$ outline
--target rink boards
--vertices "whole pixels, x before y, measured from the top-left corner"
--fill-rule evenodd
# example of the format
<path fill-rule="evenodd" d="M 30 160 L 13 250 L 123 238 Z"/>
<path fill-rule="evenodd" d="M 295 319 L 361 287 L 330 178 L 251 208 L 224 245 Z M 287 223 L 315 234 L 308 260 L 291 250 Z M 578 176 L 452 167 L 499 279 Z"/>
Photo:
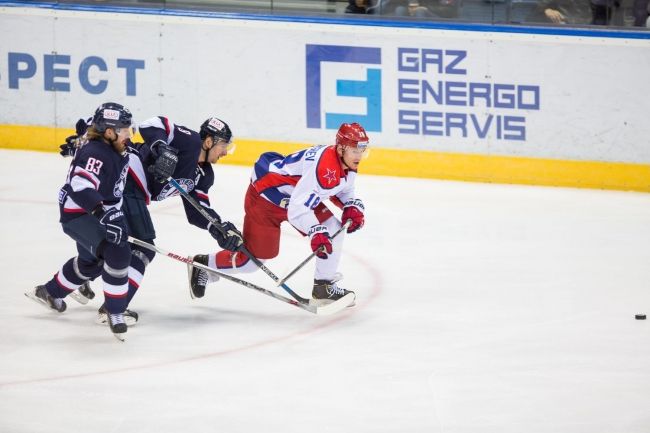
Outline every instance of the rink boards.
<path fill-rule="evenodd" d="M 0 147 L 55 151 L 79 117 L 90 115 L 99 103 L 113 99 L 131 108 L 137 121 L 160 114 L 194 129 L 208 116 L 215 115 L 227 120 L 234 132 L 238 150 L 223 162 L 249 165 L 264 151 L 288 152 L 309 145 L 330 143 L 340 122 L 358 121 L 367 127 L 373 150 L 361 169 L 365 173 L 447 179 L 650 191 L 649 102 L 650 34 L 630 32 L 387 22 L 341 19 L 305 19 L 217 14 L 178 14 L 130 9 L 57 8 L 0 6 L 0 29 L 13 37 L 0 39 Z"/>

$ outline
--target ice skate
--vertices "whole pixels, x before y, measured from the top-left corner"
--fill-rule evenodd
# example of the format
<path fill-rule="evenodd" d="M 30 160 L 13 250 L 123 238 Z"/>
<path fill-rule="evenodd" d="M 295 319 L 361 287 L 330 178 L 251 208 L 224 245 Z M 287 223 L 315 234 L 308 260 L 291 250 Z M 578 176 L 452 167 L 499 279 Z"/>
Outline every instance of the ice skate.
<path fill-rule="evenodd" d="M 219 276 L 213 275 L 211 278 L 208 272 L 188 264 L 188 279 L 190 291 L 190 296 L 194 299 L 204 297 L 206 285 L 210 282 L 217 281 Z M 208 255 L 196 255 L 190 258 L 195 262 L 208 266 Z"/>
<path fill-rule="evenodd" d="M 93 290 L 92 290 L 88 281 L 86 281 L 76 290 L 68 295 L 73 299 L 79 303 L 85 305 L 96 296 Z"/>
<path fill-rule="evenodd" d="M 125 341 L 125 334 L 127 331 L 128 327 L 125 321 L 125 317 L 123 313 L 119 313 L 113 314 L 107 313 L 107 320 L 111 331 L 116 338 L 121 341 Z"/>
<path fill-rule="evenodd" d="M 123 314 L 123 320 L 127 326 L 134 326 L 138 322 L 139 316 L 137 312 L 128 309 L 127 308 Z M 109 324 L 109 314 L 103 305 L 99 308 L 96 323 L 101 325 L 105 325 Z"/>
<path fill-rule="evenodd" d="M 315 278 L 312 294 L 312 298 L 310 301 L 310 305 L 320 306 L 324 306 L 340 299 L 349 294 L 356 298 L 355 292 L 338 287 L 335 281 L 321 280 L 316 280 Z M 354 301 L 348 306 L 354 306 L 355 302 Z"/>
<path fill-rule="evenodd" d="M 66 310 L 67 306 L 65 302 L 62 298 L 53 298 L 47 291 L 46 287 L 42 285 L 38 285 L 33 289 L 25 292 L 25 296 L 35 301 L 49 309 L 62 313 Z"/>

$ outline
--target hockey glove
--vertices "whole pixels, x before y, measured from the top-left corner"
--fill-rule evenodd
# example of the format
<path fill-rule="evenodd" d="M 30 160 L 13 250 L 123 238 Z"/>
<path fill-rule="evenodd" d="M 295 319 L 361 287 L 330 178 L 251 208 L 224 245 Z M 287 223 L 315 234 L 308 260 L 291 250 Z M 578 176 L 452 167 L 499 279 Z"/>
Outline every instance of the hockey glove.
<path fill-rule="evenodd" d="M 77 144 L 79 139 L 79 135 L 73 135 L 66 138 L 66 142 L 60 146 L 60 155 L 64 157 L 74 157 L 77 149 Z"/>
<path fill-rule="evenodd" d="M 354 199 L 346 202 L 343 209 L 342 220 L 344 224 L 348 220 L 352 221 L 350 225 L 347 230 L 347 233 L 351 233 L 363 227 L 365 221 L 364 218 L 364 205 L 360 199 Z"/>
<path fill-rule="evenodd" d="M 310 238 L 312 251 L 316 252 L 316 256 L 322 259 L 328 259 L 328 254 L 332 254 L 332 245 L 330 240 L 330 236 L 327 229 L 324 225 L 315 225 L 310 228 L 308 234 Z"/>
<path fill-rule="evenodd" d="M 91 124 L 92 118 L 88 118 L 87 120 L 83 119 L 79 119 L 76 124 L 75 127 L 76 135 L 80 137 L 84 135 L 86 132 L 90 124 Z"/>
<path fill-rule="evenodd" d="M 178 161 L 178 150 L 168 145 L 163 140 L 156 140 L 151 146 L 152 155 L 155 159 L 154 164 L 148 167 L 149 172 L 153 174 L 156 182 L 163 183 L 167 182 L 167 179 L 173 175 Z"/>
<path fill-rule="evenodd" d="M 76 151 L 80 146 L 81 141 L 88 128 L 91 119 L 85 120 L 80 118 L 75 125 L 75 130 L 76 134 L 66 138 L 66 143 L 60 145 L 60 155 L 64 157 L 74 157 Z"/>
<path fill-rule="evenodd" d="M 122 211 L 114 208 L 104 211 L 102 207 L 100 207 L 92 213 L 99 219 L 100 224 L 104 227 L 106 240 L 110 243 L 120 246 L 122 246 L 126 244 L 128 236 L 128 227 L 124 215 Z"/>
<path fill-rule="evenodd" d="M 211 223 L 208 226 L 208 230 L 212 236 L 218 243 L 221 248 L 231 251 L 238 251 L 243 244 L 243 236 L 231 222 L 227 221 L 223 223 L 219 223 L 215 225 Z"/>

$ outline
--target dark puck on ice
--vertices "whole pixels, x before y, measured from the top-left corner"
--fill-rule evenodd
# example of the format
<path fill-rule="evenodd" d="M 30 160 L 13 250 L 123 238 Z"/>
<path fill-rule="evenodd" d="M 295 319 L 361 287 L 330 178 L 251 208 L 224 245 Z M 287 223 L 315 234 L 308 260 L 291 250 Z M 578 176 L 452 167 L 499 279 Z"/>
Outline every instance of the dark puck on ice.
<path fill-rule="evenodd" d="M 635 317 L 636 320 L 646 320 L 646 315 L 644 314 L 636 314 Z"/>

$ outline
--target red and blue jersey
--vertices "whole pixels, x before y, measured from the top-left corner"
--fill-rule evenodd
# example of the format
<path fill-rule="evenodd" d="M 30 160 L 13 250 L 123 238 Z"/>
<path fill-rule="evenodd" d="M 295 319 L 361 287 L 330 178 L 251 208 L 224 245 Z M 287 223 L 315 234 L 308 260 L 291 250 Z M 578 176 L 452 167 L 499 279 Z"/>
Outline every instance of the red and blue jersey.
<path fill-rule="evenodd" d="M 354 182 L 356 178 L 356 172 L 345 168 L 342 163 L 336 151 L 336 146 L 317 146 L 285 156 L 274 152 L 268 152 L 261 155 L 255 165 L 251 178 L 252 185 L 262 197 L 279 207 L 287 209 L 289 222 L 304 233 L 308 232 L 309 228 L 319 223 L 313 211 L 323 200 L 330 199 L 338 206 L 354 198 Z"/>

